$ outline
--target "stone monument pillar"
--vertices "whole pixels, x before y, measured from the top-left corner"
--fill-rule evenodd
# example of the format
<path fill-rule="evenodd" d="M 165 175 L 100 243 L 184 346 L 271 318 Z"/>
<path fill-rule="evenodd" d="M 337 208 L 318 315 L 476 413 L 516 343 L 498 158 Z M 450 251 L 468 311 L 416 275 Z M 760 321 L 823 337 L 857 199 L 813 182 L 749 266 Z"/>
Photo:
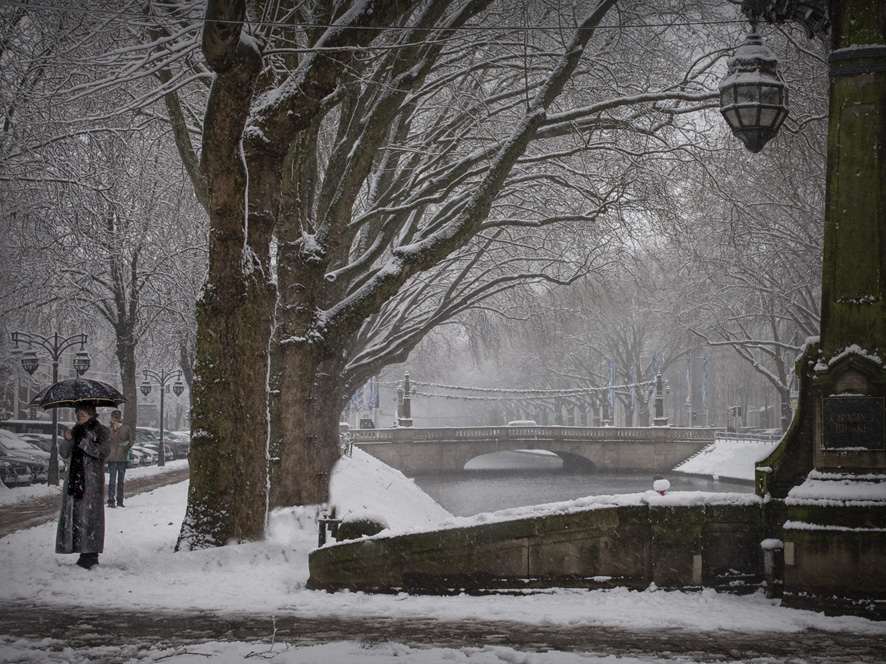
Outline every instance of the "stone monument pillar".
<path fill-rule="evenodd" d="M 784 541 L 784 599 L 785 605 L 886 616 L 886 148 L 886 5 L 876 0 L 821 0 L 830 20 L 830 55 L 829 120 L 820 338 L 806 347 L 799 360 L 800 398 L 794 421 L 779 447 L 756 467 L 756 492 L 769 500 L 770 519 Z"/>

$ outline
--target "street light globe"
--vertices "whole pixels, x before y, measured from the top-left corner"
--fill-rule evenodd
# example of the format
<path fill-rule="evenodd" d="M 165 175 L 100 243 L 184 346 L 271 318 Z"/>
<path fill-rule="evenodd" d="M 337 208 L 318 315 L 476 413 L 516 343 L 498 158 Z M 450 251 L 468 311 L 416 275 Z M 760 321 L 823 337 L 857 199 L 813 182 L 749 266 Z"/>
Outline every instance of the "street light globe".
<path fill-rule="evenodd" d="M 180 379 L 173 384 L 173 391 L 176 396 L 181 396 L 184 390 L 184 385 Z"/>
<path fill-rule="evenodd" d="M 73 361 L 73 365 L 78 375 L 81 376 L 89 369 L 91 362 L 89 355 L 86 351 L 81 350 L 75 354 L 75 357 Z"/>
<path fill-rule="evenodd" d="M 720 83 L 720 110 L 733 132 L 753 154 L 759 152 L 770 139 L 774 138 L 788 114 L 788 88 L 780 73 L 778 60 L 772 51 L 763 44 L 755 25 L 751 32 L 732 58 L 727 61 L 728 73 Z"/>
<path fill-rule="evenodd" d="M 151 385 L 146 379 L 140 386 L 140 390 L 141 392 L 144 396 L 148 396 L 151 391 Z"/>

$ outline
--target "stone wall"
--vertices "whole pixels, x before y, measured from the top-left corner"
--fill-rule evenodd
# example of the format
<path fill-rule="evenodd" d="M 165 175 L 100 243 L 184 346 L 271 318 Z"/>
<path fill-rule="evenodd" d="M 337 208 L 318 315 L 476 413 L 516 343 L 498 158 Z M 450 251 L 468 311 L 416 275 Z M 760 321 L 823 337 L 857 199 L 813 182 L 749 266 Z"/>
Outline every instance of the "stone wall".
<path fill-rule="evenodd" d="M 555 587 L 607 588 L 619 586 L 642 589 L 653 583 L 662 588 L 694 588 L 709 587 L 733 591 L 756 590 L 763 582 L 763 554 L 760 545 L 768 536 L 762 501 L 750 495 L 743 504 L 709 504 L 685 505 L 661 503 L 612 506 L 398 536 L 381 536 L 333 544 L 310 553 L 310 588 L 395 591 L 441 593 Z"/>

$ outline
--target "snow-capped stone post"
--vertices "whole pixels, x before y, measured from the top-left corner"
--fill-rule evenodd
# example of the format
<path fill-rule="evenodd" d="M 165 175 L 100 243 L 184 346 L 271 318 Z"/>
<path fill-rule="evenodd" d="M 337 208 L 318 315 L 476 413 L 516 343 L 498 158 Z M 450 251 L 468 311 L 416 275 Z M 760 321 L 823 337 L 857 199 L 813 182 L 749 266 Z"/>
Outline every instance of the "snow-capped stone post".
<path fill-rule="evenodd" d="M 666 479 L 660 478 L 653 481 L 653 490 L 663 496 L 667 494 L 666 493 L 670 488 L 670 482 Z"/>
<path fill-rule="evenodd" d="M 743 0 L 744 14 L 770 22 L 799 21 L 810 37 L 817 36 L 830 45 L 829 119 L 820 337 L 809 339 L 796 367 L 800 383 L 799 405 L 791 426 L 779 447 L 756 467 L 756 491 L 767 500 L 772 523 L 783 530 L 785 568 L 784 589 L 786 605 L 886 614 L 886 513 L 886 470 L 886 162 L 883 143 L 886 132 L 886 19 L 882 2 L 842 0 L 777 3 L 766 0 Z M 878 596 L 878 602 L 858 602 Z"/>
<path fill-rule="evenodd" d="M 655 396 L 654 401 L 655 413 L 653 422 L 654 426 L 668 426 L 668 421 L 664 411 L 664 391 L 661 373 L 660 372 L 656 375 Z"/>
<path fill-rule="evenodd" d="M 398 421 L 400 427 L 412 427 L 414 423 L 411 414 L 411 402 L 412 390 L 409 373 L 405 372 L 403 383 L 403 390 L 402 411 Z"/>

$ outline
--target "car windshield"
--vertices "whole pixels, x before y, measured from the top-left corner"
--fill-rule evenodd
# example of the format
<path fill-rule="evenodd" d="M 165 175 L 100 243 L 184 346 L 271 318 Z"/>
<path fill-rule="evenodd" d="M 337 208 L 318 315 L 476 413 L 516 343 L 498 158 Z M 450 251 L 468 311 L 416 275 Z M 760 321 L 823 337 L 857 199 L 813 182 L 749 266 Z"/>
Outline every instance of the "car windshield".
<path fill-rule="evenodd" d="M 7 449 L 13 449 L 21 451 L 32 452 L 34 451 L 34 446 L 12 433 L 5 430 L 0 430 L 0 443 Z"/>

